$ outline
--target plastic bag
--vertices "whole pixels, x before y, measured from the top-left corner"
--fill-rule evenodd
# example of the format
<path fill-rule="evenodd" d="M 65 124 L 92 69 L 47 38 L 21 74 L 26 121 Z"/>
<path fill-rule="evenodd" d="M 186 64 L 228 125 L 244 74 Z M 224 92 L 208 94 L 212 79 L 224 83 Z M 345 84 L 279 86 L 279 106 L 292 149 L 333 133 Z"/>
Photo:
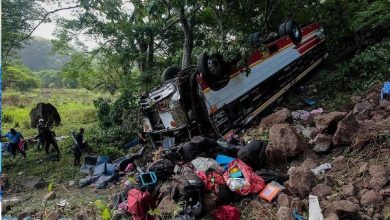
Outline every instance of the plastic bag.
<path fill-rule="evenodd" d="M 220 171 L 222 172 L 225 170 L 220 166 L 218 165 L 217 161 L 211 158 L 197 157 L 197 158 L 191 161 L 191 163 L 197 171 L 201 171 L 206 172 L 210 169 L 212 169 L 216 171 Z"/>
<path fill-rule="evenodd" d="M 257 193 L 261 191 L 265 186 L 265 184 L 264 180 L 253 172 L 252 168 L 247 165 L 239 159 L 234 159 L 228 166 L 228 170 L 223 174 L 225 182 L 226 182 L 231 190 L 241 195 L 247 195 L 251 193 Z M 243 176 L 243 178 L 231 178 L 230 175 L 230 170 L 234 168 L 235 169 L 237 168 L 236 167 L 240 170 Z"/>

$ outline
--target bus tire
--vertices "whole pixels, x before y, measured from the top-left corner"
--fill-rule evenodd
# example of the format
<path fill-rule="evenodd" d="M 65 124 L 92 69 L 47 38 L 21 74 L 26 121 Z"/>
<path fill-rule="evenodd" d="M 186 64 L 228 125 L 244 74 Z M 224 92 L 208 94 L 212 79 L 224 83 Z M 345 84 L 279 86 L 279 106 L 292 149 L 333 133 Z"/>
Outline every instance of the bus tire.
<path fill-rule="evenodd" d="M 208 56 L 207 52 L 203 52 L 198 58 L 197 67 L 198 67 L 198 71 L 201 72 L 203 77 L 211 90 L 218 90 L 222 88 L 228 84 L 230 77 L 230 73 L 228 65 L 223 61 L 223 57 L 219 54 L 214 54 L 210 56 Z"/>

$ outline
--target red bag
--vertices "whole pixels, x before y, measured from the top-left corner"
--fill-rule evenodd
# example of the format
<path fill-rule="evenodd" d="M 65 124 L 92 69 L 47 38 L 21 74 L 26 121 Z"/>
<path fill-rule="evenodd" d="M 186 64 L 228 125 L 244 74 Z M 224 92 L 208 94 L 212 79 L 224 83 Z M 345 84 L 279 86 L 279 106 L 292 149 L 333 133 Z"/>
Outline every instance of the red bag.
<path fill-rule="evenodd" d="M 240 210 L 237 208 L 233 206 L 229 205 L 222 205 L 224 206 L 220 206 L 213 214 L 214 219 L 217 220 L 239 220 L 240 218 Z"/>
<path fill-rule="evenodd" d="M 135 220 L 152 220 L 156 219 L 152 216 L 148 215 L 148 211 L 153 208 L 152 205 L 152 198 L 150 193 L 148 192 L 143 192 L 139 190 L 135 189 L 131 189 L 128 193 L 128 210 L 132 215 L 132 219 Z"/>
<path fill-rule="evenodd" d="M 213 172 L 206 174 L 206 173 L 202 171 L 199 171 L 195 174 L 204 182 L 206 190 L 216 192 L 218 184 L 226 185 L 224 184 L 226 184 L 222 174 L 221 174 L 217 172 Z"/>
<path fill-rule="evenodd" d="M 261 177 L 257 175 L 253 172 L 252 168 L 247 165 L 242 161 L 240 159 L 236 159 L 234 160 L 228 164 L 228 168 L 226 172 L 223 175 L 224 179 L 227 184 L 231 190 L 237 193 L 241 195 L 247 195 L 251 193 L 257 193 L 261 191 L 265 186 L 265 182 Z M 241 188 L 236 190 L 232 190 L 231 186 L 229 186 L 230 173 L 231 172 L 229 171 L 234 168 L 238 168 L 241 172 L 244 178 L 247 183 L 248 184 L 241 187 Z"/>

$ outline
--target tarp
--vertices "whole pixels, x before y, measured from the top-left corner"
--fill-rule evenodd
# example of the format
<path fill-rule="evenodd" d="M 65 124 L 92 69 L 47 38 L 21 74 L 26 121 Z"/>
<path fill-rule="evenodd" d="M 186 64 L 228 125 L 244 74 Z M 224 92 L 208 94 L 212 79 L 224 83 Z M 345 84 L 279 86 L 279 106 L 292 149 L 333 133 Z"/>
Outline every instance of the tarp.
<path fill-rule="evenodd" d="M 109 161 L 109 157 L 99 157 L 98 156 L 96 165 L 83 164 L 80 169 L 80 172 L 89 176 L 87 176 L 79 181 L 79 186 L 82 187 L 92 184 L 95 184 L 96 188 L 100 189 L 102 188 L 106 188 L 109 182 L 115 179 L 116 173 L 116 168 L 113 164 L 106 162 L 101 162 L 104 161 Z"/>

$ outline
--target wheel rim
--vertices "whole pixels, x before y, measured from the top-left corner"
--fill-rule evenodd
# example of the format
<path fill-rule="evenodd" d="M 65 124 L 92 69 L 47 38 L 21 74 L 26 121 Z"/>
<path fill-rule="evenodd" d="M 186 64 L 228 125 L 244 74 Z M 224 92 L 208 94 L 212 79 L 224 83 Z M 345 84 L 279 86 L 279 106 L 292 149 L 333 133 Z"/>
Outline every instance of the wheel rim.
<path fill-rule="evenodd" d="M 221 69 L 221 65 L 219 61 L 217 59 L 213 58 L 214 59 L 208 59 L 208 68 L 211 74 L 216 76 L 219 75 L 220 75 Z"/>
<path fill-rule="evenodd" d="M 296 39 L 298 39 L 300 34 L 299 31 L 299 30 L 296 26 L 293 30 L 293 34 Z"/>

